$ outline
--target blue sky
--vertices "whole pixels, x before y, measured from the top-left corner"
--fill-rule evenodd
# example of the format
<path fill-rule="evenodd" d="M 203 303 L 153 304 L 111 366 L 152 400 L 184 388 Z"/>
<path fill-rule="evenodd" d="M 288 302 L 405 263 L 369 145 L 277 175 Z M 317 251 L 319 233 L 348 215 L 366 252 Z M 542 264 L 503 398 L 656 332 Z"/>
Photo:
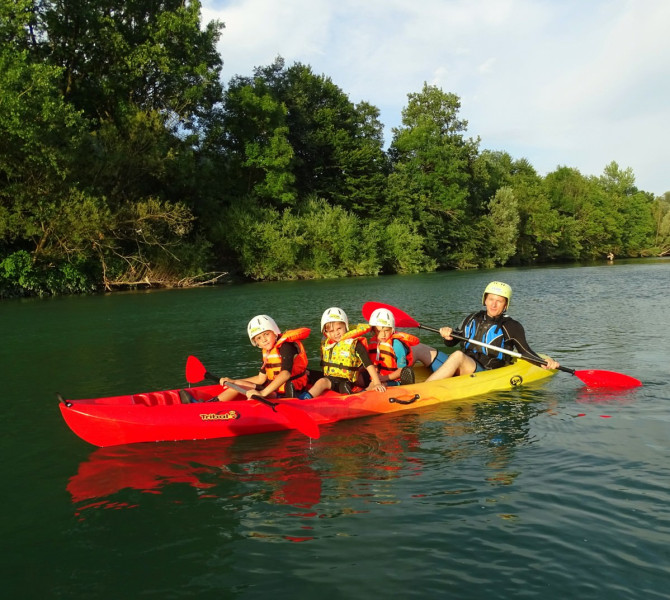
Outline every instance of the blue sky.
<path fill-rule="evenodd" d="M 564 165 L 578 169 L 583 175 L 599 175 L 613 159 L 623 168 L 632 167 L 638 188 L 660 195 L 670 189 L 670 0 L 202 0 L 204 22 L 217 19 L 226 24 L 218 47 L 224 62 L 222 78 L 225 84 L 235 75 L 251 75 L 254 67 L 268 65 L 280 54 L 288 65 L 298 61 L 311 66 L 315 73 L 329 76 L 355 103 L 366 100 L 380 109 L 387 145 L 391 139 L 391 128 L 399 126 L 408 94 L 420 91 L 425 81 L 461 98 L 461 118 L 468 120 L 468 136 L 481 138 L 480 149 L 504 150 L 516 158 L 527 158 L 542 176 Z"/>

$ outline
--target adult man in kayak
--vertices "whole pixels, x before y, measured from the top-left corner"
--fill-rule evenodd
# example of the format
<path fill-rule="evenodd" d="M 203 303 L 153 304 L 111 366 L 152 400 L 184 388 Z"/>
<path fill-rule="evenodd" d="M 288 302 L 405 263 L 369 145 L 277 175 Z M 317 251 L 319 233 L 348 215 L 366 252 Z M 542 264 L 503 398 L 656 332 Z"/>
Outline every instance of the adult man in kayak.
<path fill-rule="evenodd" d="M 509 350 L 515 350 L 520 353 L 530 355 L 542 360 L 530 347 L 526 339 L 523 326 L 517 321 L 507 316 L 506 311 L 509 307 L 512 295 L 512 288 L 506 283 L 494 281 L 486 286 L 481 302 L 486 309 L 472 313 L 465 318 L 459 329 L 459 333 L 467 338 Z M 452 353 L 444 364 L 428 377 L 427 381 L 443 379 L 457 375 L 466 375 L 480 371 L 498 368 L 510 363 L 512 358 L 508 355 L 470 342 L 463 342 L 462 349 Z M 460 342 L 451 335 L 454 330 L 450 327 L 443 327 L 439 330 L 447 346 L 452 347 Z M 548 357 L 544 369 L 556 369 L 561 365 Z"/>

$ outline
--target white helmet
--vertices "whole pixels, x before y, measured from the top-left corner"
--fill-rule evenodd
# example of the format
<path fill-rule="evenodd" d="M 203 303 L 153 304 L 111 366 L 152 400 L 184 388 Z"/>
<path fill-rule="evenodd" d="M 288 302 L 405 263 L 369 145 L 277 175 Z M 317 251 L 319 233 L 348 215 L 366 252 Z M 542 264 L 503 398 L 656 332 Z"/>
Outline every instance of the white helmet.
<path fill-rule="evenodd" d="M 324 312 L 321 319 L 321 331 L 323 332 L 325 325 L 330 322 L 343 322 L 348 330 L 349 327 L 348 320 L 346 313 L 341 309 L 337 307 L 331 307 Z"/>
<path fill-rule="evenodd" d="M 395 330 L 395 320 L 394 316 L 390 310 L 382 308 L 377 308 L 379 309 L 374 310 L 369 319 L 369 324 L 372 326 L 385 327 L 389 327 L 393 330 Z"/>
<path fill-rule="evenodd" d="M 265 331 L 271 331 L 278 335 L 280 334 L 280 329 L 274 320 L 267 315 L 257 315 L 250 320 L 247 327 L 248 335 L 252 345 L 256 346 L 253 340 L 255 336 Z"/>

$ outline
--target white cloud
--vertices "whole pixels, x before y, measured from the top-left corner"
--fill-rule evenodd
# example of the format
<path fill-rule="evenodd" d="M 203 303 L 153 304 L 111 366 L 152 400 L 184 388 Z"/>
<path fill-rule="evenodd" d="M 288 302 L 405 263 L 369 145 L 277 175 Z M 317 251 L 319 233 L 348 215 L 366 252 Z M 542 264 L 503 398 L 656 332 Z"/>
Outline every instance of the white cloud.
<path fill-rule="evenodd" d="M 481 148 L 505 150 L 517 158 L 526 157 L 542 175 L 564 164 L 578 169 L 585 175 L 600 175 L 610 160 L 633 168 L 639 188 L 658 194 L 670 190 L 668 127 L 670 120 L 670 2 L 662 0 L 375 0 L 203 0 L 203 20 L 219 19 L 226 24 L 219 47 L 224 62 L 223 77 L 225 83 L 234 75 L 250 75 L 254 67 L 269 65 L 280 54 L 288 64 L 299 61 L 330 77 L 354 102 L 365 100 L 379 107 L 389 142 L 391 127 L 398 126 L 408 93 L 418 92 L 425 81 L 461 97 L 461 117 L 469 121 L 468 134 L 481 137 Z"/>

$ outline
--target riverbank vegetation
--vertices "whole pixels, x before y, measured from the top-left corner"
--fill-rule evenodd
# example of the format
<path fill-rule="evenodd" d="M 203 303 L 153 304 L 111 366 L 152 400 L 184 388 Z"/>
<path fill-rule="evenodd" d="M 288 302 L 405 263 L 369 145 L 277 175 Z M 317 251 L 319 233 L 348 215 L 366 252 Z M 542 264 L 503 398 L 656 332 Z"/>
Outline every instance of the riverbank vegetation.
<path fill-rule="evenodd" d="M 479 139 L 468 135 L 459 97 L 429 85 L 409 93 L 401 121 L 386 149 L 378 109 L 365 101 L 356 104 L 326 75 L 317 75 L 307 64 L 286 65 L 282 59 L 233 78 L 224 89 L 220 79 L 222 60 L 215 47 L 225 29 L 221 22 L 201 23 L 200 4 L 194 0 L 102 0 L 90 3 L 67 0 L 0 0 L 0 296 L 88 292 L 146 285 L 194 285 L 216 281 L 228 273 L 256 279 L 315 278 L 600 259 L 611 253 L 621 257 L 670 253 L 670 192 L 659 198 L 636 187 L 633 171 L 610 162 L 599 176 L 585 175 L 565 165 L 542 177 L 527 160 L 481 148 Z"/>

